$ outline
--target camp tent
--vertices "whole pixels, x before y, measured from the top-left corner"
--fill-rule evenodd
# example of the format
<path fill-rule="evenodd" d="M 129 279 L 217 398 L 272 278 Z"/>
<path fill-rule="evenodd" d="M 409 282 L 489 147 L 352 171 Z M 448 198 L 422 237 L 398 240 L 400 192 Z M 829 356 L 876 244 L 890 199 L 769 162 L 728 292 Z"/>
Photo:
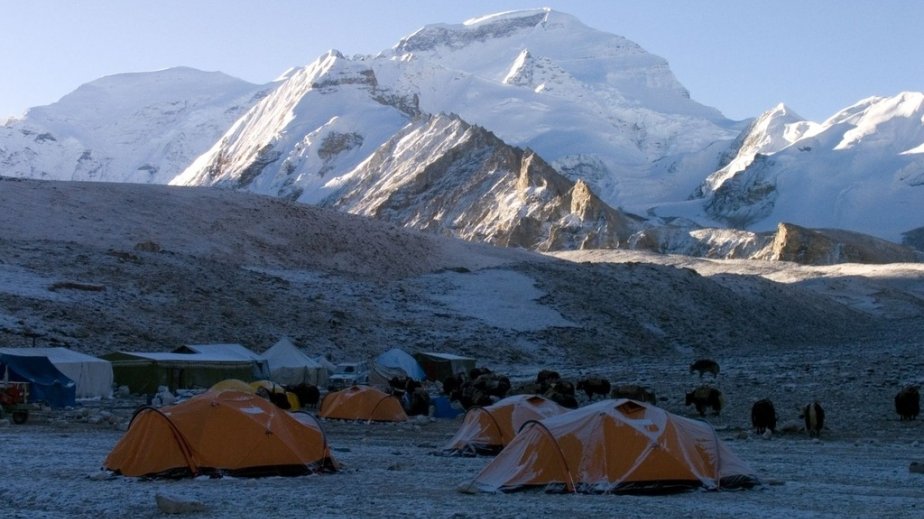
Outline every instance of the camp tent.
<path fill-rule="evenodd" d="M 0 353 L 0 379 L 12 381 L 29 383 L 29 403 L 42 402 L 53 408 L 60 408 L 76 405 L 76 384 L 53 365 L 47 357 L 12 355 L 5 353 Z"/>
<path fill-rule="evenodd" d="M 461 372 L 468 374 L 470 370 L 476 367 L 476 359 L 448 353 L 424 352 L 420 352 L 413 355 L 424 371 L 428 379 L 436 381 L 442 381 Z"/>
<path fill-rule="evenodd" d="M 674 415 L 650 404 L 625 399 L 601 401 L 570 412 L 541 420 L 527 422 L 513 440 L 469 483 L 460 488 L 464 491 L 508 491 L 532 487 L 569 492 L 599 493 L 622 492 L 662 492 L 696 488 L 712 489 L 753 486 L 758 483 L 752 469 L 719 440 L 715 431 L 708 423 Z"/>
<path fill-rule="evenodd" d="M 495 455 L 510 442 L 524 423 L 568 412 L 570 410 L 539 395 L 513 395 L 486 407 L 473 407 L 466 414 L 460 427 L 455 435 L 444 448 L 444 452 L 451 454 L 471 455 L 482 454 Z"/>
<path fill-rule="evenodd" d="M 337 469 L 325 437 L 319 425 L 308 414 L 283 411 L 264 399 L 249 393 L 229 391 L 209 391 L 178 404 L 158 409 L 143 407 L 134 415 L 129 428 L 104 461 L 103 468 L 125 476 L 150 477 L 180 477 L 204 475 L 265 476 L 292 476 Z"/>
<path fill-rule="evenodd" d="M 328 379 L 328 370 L 311 358 L 292 343 L 290 339 L 283 337 L 263 353 L 261 357 L 267 362 L 272 380 L 281 384 L 294 385 L 304 383 L 320 386 L 326 386 Z"/>
<path fill-rule="evenodd" d="M 352 386 L 346 389 L 329 393 L 324 396 L 319 407 L 318 416 L 324 418 L 351 420 L 380 421 L 389 421 L 393 422 L 406 421 L 408 418 L 399 400 L 395 397 L 370 386 Z"/>
<path fill-rule="evenodd" d="M 105 360 L 61 347 L 47 347 L 43 348 L 0 348 L 0 353 L 22 356 L 45 357 L 60 371 L 76 384 L 76 398 L 108 398 L 112 396 L 113 374 L 111 363 Z"/>
<path fill-rule="evenodd" d="M 141 394 L 155 394 L 160 386 L 167 386 L 172 392 L 178 389 L 207 388 L 225 379 L 234 378 L 245 380 L 262 379 L 264 371 L 252 360 L 235 355 L 230 356 L 217 353 L 114 352 L 101 357 L 111 362 L 116 385 L 127 386 L 132 393 Z"/>
<path fill-rule="evenodd" d="M 372 384 L 387 386 L 389 380 L 395 377 L 407 377 L 419 381 L 426 379 L 426 374 L 414 358 L 414 357 L 399 348 L 393 348 L 384 352 L 374 359 L 369 375 L 369 382 Z"/>
<path fill-rule="evenodd" d="M 222 358 L 232 360 L 244 360 L 251 361 L 254 365 L 254 374 L 255 378 L 262 379 L 270 378 L 270 372 L 267 361 L 263 357 L 240 344 L 234 343 L 221 343 L 219 344 L 193 344 L 181 346 L 173 350 L 173 353 L 184 354 L 196 354 Z"/>

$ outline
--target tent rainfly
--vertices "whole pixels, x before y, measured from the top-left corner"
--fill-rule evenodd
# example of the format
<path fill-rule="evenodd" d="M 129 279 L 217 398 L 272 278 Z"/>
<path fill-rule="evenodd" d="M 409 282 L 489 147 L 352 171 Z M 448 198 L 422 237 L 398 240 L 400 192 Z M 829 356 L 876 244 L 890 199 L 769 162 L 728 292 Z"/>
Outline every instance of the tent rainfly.
<path fill-rule="evenodd" d="M 568 409 L 544 397 L 536 395 L 513 395 L 486 407 L 473 407 L 466 414 L 462 424 L 455 435 L 444 448 L 444 453 L 458 455 L 495 455 L 512 440 L 523 424 L 531 420 L 538 420 L 568 412 Z"/>
<path fill-rule="evenodd" d="M 346 389 L 329 393 L 324 396 L 319 407 L 318 416 L 322 418 L 353 420 L 399 422 L 408 420 L 407 415 L 400 402 L 397 398 L 371 386 L 353 386 Z"/>
<path fill-rule="evenodd" d="M 0 348 L 0 353 L 23 356 L 45 357 L 60 371 L 76 384 L 76 398 L 80 399 L 99 398 L 108 398 L 112 396 L 113 382 L 113 372 L 111 363 L 105 360 L 61 347 L 48 347 L 46 348 Z"/>
<path fill-rule="evenodd" d="M 669 413 L 653 405 L 626 399 L 601 401 L 564 414 L 526 423 L 512 441 L 470 482 L 459 488 L 464 492 L 486 492 L 509 491 L 530 488 L 543 488 L 547 491 L 590 493 L 635 493 L 668 492 L 699 488 L 714 490 L 722 488 L 750 488 L 760 483 L 751 468 L 720 441 L 711 425 Z"/>
<path fill-rule="evenodd" d="M 332 457 L 323 430 L 309 414 L 301 412 L 287 413 L 261 397 L 247 393 L 228 390 L 206 392 L 176 405 L 157 409 L 145 406 L 136 412 L 127 431 L 104 460 L 103 467 L 117 474 L 136 477 L 183 477 L 204 475 L 215 476 L 225 475 L 254 477 L 273 476 L 294 476 L 337 469 L 337 464 Z"/>
<path fill-rule="evenodd" d="M 395 377 L 407 377 L 418 381 L 422 381 L 426 379 L 426 375 L 422 368 L 412 356 L 399 348 L 393 348 L 377 356 L 372 363 L 369 378 L 371 384 L 386 386 L 388 385 L 388 381 Z"/>
<path fill-rule="evenodd" d="M 461 372 L 467 374 L 476 366 L 476 359 L 448 353 L 424 352 L 418 352 L 414 356 L 417 361 L 424 371 L 428 380 L 438 381 L 442 381 Z"/>
<path fill-rule="evenodd" d="M 326 386 L 328 379 L 328 370 L 307 355 L 291 342 L 287 337 L 283 337 L 261 355 L 266 360 L 269 368 L 272 380 L 278 383 L 286 385 L 294 385 L 305 383 L 320 386 Z"/>

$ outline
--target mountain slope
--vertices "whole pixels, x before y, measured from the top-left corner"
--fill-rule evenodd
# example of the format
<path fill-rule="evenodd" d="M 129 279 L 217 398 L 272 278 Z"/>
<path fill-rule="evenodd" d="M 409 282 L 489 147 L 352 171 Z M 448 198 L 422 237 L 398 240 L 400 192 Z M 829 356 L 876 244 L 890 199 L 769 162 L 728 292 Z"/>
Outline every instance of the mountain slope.
<path fill-rule="evenodd" d="M 639 227 L 639 222 L 606 205 L 581 181 L 574 182 L 559 174 L 534 153 L 511 147 L 486 130 L 468 124 L 455 116 L 440 115 L 415 120 L 383 145 L 356 170 L 345 175 L 342 188 L 323 203 L 353 213 L 397 223 L 407 227 L 498 245 L 539 250 L 598 248 L 617 248 L 626 244 L 631 233 Z"/>
<path fill-rule="evenodd" d="M 0 169 L 8 176 L 65 180 L 86 180 L 165 184 L 203 152 L 270 87 L 254 85 L 217 72 L 204 72 L 188 68 L 173 68 L 155 72 L 112 75 L 83 85 L 54 104 L 30 109 L 23 119 L 15 120 L 0 128 Z"/>
<path fill-rule="evenodd" d="M 872 235 L 895 242 L 901 242 L 904 234 L 924 225 L 924 121 L 924 92 L 907 92 L 888 98 L 869 98 L 836 114 L 823 123 L 817 124 L 791 118 L 782 122 L 770 112 L 761 120 L 778 120 L 776 124 L 753 125 L 744 142 L 763 144 L 743 146 L 730 164 L 707 179 L 698 193 L 705 197 L 705 208 L 708 215 L 726 225 L 757 230 L 773 229 L 780 221 L 788 221 L 804 227 L 821 228 L 841 228 Z"/>
<path fill-rule="evenodd" d="M 307 66 L 291 73 L 283 83 L 236 122 L 214 146 L 170 182 L 176 185 L 210 185 L 246 189 L 253 192 L 285 197 L 310 203 L 317 202 L 333 189 L 329 184 L 332 179 L 352 169 L 395 132 L 402 127 L 417 110 L 413 96 L 403 97 L 381 89 L 374 71 L 364 62 L 349 60 L 334 50 Z"/>

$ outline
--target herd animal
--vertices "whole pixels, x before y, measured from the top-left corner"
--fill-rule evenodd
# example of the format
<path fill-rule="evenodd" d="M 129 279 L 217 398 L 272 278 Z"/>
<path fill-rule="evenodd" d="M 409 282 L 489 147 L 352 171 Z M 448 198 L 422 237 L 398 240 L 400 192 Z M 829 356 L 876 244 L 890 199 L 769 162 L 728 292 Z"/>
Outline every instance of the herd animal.
<path fill-rule="evenodd" d="M 703 385 L 686 394 L 685 403 L 687 406 L 694 405 L 700 416 L 705 416 L 706 408 L 711 408 L 714 415 L 718 416 L 724 405 L 724 396 L 721 391 L 716 388 L 707 385 Z"/>
<path fill-rule="evenodd" d="M 578 380 L 576 384 L 563 379 L 557 371 L 546 369 L 540 370 L 533 382 L 512 390 L 509 378 L 493 372 L 487 368 L 475 368 L 466 373 L 460 373 L 443 380 L 442 391 L 465 408 L 490 405 L 512 393 L 532 393 L 542 395 L 566 407 L 578 408 L 576 392 L 583 392 L 588 402 L 598 398 L 626 398 L 657 405 L 656 397 L 652 389 L 636 384 L 614 385 L 604 377 L 586 377 Z M 426 415 L 430 408 L 430 394 L 418 381 L 400 376 L 389 381 L 392 393 L 398 396 L 409 415 Z M 717 417 L 724 407 L 724 394 L 717 388 L 707 384 L 703 384 L 686 393 L 684 403 L 688 406 L 693 405 L 702 418 L 709 409 Z M 756 434 L 776 433 L 778 415 L 771 399 L 764 398 L 754 402 L 751 408 L 751 424 Z M 894 398 L 895 410 L 901 421 L 915 420 L 920 412 L 920 395 L 918 386 L 911 385 L 901 388 Z M 799 418 L 804 420 L 804 429 L 811 438 L 819 438 L 825 426 L 825 410 L 817 400 L 801 407 Z M 302 407 L 316 407 L 320 397 L 319 387 L 309 384 L 285 386 L 285 392 L 294 394 Z M 700 358 L 689 364 L 689 374 L 698 373 L 701 379 L 706 372 L 717 378 L 720 372 L 719 364 L 714 359 Z M 285 409 L 291 407 L 283 392 L 264 391 L 263 396 Z M 166 399 L 159 394 L 155 404 L 163 405 Z"/>
<path fill-rule="evenodd" d="M 763 434 L 768 430 L 772 433 L 776 431 L 777 417 L 774 405 L 772 401 L 768 399 L 761 399 L 753 404 L 751 412 L 751 422 L 757 434 Z"/>
<path fill-rule="evenodd" d="M 719 375 L 720 369 L 719 365 L 714 359 L 703 358 L 697 360 L 690 364 L 689 369 L 690 373 L 698 372 L 701 379 L 705 373 L 711 373 L 715 379 Z"/>
<path fill-rule="evenodd" d="M 909 420 L 915 420 L 920 411 L 920 396 L 917 386 L 906 386 L 899 391 L 894 398 L 895 408 L 896 411 L 902 421 Z"/>
<path fill-rule="evenodd" d="M 817 400 L 811 403 L 804 406 L 800 417 L 804 419 L 805 425 L 805 429 L 808 433 L 810 437 L 816 438 L 819 437 L 824 426 L 825 416 L 825 411 Z"/>

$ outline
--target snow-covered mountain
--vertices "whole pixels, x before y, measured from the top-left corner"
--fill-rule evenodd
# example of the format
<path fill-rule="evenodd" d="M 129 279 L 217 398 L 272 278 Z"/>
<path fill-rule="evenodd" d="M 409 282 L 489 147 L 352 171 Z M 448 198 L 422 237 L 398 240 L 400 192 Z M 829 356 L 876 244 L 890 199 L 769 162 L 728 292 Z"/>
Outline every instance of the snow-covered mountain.
<path fill-rule="evenodd" d="M 811 228 L 841 228 L 872 235 L 900 243 L 905 233 L 924 226 L 924 92 L 905 92 L 889 98 L 869 98 L 841 111 L 822 123 L 807 122 L 781 106 L 762 115 L 745 133 L 733 160 L 705 180 L 698 193 L 704 200 L 707 214 L 724 225 L 761 231 L 775 228 L 780 221 L 788 221 Z"/>
<path fill-rule="evenodd" d="M 662 60 L 623 38 L 591 29 L 569 15 L 545 9 L 498 14 L 455 25 L 430 25 L 401 40 L 395 47 L 374 57 L 346 58 L 334 50 L 290 76 L 286 83 L 242 118 L 215 147 L 173 182 L 179 184 L 247 185 L 249 189 L 267 194 L 297 195 L 300 201 L 315 202 L 328 194 L 330 178 L 347 172 L 417 113 L 453 113 L 472 124 L 487 128 L 508 144 L 533 150 L 567 176 L 583 180 L 610 205 L 645 208 L 647 201 L 687 195 L 717 164 L 709 164 L 680 187 L 672 178 L 651 178 L 650 163 L 669 155 L 696 152 L 714 142 L 735 138 L 734 124 L 716 110 L 693 102 Z M 349 158 L 338 153 L 336 165 L 332 156 L 318 153 L 330 133 L 335 142 L 353 142 Z"/>
<path fill-rule="evenodd" d="M 306 66 L 287 71 L 271 85 L 255 86 L 222 75 L 181 68 L 153 73 L 110 76 L 84 86 L 53 105 L 32 109 L 25 118 L 0 126 L 0 174 L 41 178 L 101 180 L 219 186 L 332 206 L 462 238 L 546 249 L 599 246 L 624 246 L 669 252 L 726 257 L 764 256 L 781 224 L 862 232 L 897 242 L 920 243 L 924 221 L 924 124 L 920 92 L 865 100 L 821 123 L 806 121 L 782 104 L 751 121 L 735 122 L 692 100 L 664 60 L 624 38 L 592 29 L 569 15 L 545 8 L 488 15 L 459 24 L 427 25 L 376 56 L 347 56 L 332 50 Z M 543 185 L 521 184 L 523 170 Z"/>
<path fill-rule="evenodd" d="M 7 176 L 69 180 L 84 180 L 166 184 L 214 143 L 226 129 L 272 87 L 251 84 L 217 72 L 204 72 L 188 68 L 173 68 L 151 73 L 131 73 L 108 76 L 83 85 L 54 104 L 30 109 L 23 118 L 9 121 L 0 128 L 0 173 Z"/>

